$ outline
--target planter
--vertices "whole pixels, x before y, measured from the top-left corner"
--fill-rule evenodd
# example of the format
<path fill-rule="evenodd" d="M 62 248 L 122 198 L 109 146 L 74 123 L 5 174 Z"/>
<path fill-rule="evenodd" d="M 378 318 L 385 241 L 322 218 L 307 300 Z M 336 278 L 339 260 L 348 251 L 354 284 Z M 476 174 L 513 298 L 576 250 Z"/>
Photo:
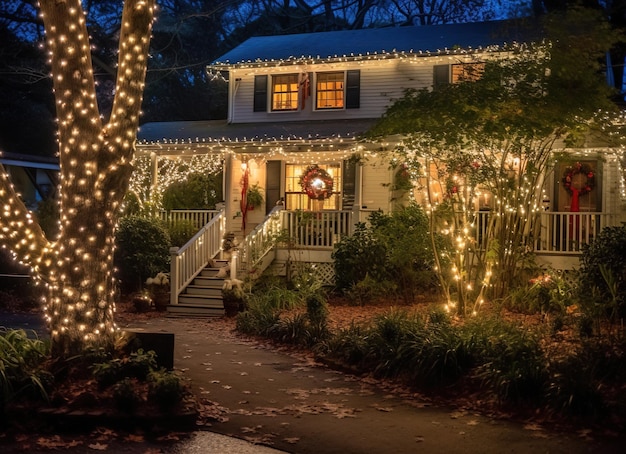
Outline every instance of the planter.
<path fill-rule="evenodd" d="M 170 301 L 170 291 L 159 291 L 152 293 L 152 298 L 156 311 L 165 311 Z"/>

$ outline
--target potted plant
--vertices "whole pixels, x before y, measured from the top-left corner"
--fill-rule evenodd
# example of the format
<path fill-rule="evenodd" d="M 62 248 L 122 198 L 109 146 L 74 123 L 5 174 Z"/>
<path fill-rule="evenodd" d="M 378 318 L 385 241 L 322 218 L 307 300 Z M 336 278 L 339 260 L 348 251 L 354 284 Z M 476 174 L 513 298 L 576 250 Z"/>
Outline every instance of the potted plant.
<path fill-rule="evenodd" d="M 147 279 L 146 283 L 156 310 L 161 311 L 165 310 L 170 300 L 170 283 L 168 274 L 160 271 L 155 277 Z"/>
<path fill-rule="evenodd" d="M 248 210 L 252 210 L 261 206 L 264 202 L 263 189 L 259 187 L 258 183 L 249 187 L 246 194 L 246 199 Z"/>

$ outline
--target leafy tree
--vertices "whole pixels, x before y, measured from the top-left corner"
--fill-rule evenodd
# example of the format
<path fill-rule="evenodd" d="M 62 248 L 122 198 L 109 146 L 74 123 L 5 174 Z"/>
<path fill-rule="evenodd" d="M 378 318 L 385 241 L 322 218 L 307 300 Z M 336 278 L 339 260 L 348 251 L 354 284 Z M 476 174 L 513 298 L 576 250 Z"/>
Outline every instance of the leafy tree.
<path fill-rule="evenodd" d="M 45 309 L 51 332 L 53 355 L 64 356 L 80 353 L 85 346 L 110 344 L 116 331 L 114 322 L 113 237 L 120 207 L 130 179 L 146 69 L 154 6 L 154 0 L 126 0 L 122 15 L 116 88 L 110 118 L 105 122 L 101 116 L 96 99 L 96 91 L 87 24 L 80 0 L 41 0 L 40 5 L 50 59 L 58 121 L 59 158 L 61 167 L 61 231 L 55 242 L 50 242 L 15 192 L 4 170 L 0 168 L 0 198 L 3 208 L 0 218 L 0 242 L 14 252 L 18 259 L 31 267 L 33 273 L 47 284 L 48 291 Z"/>
<path fill-rule="evenodd" d="M 208 175 L 195 173 L 190 175 L 186 180 L 173 183 L 164 191 L 163 198 L 163 206 L 165 210 L 180 209 L 215 209 L 215 205 L 222 200 L 222 174 L 212 175 Z"/>
<path fill-rule="evenodd" d="M 439 232 L 448 236 L 448 245 L 453 247 L 449 254 L 433 243 L 437 251 L 436 260 L 449 260 L 450 268 L 438 263 L 439 276 L 445 296 L 463 314 L 476 309 L 485 296 L 498 297 L 504 296 L 515 278 L 518 265 L 527 252 L 534 248 L 533 235 L 539 223 L 538 206 L 544 179 L 549 172 L 556 141 L 562 137 L 571 145 L 605 121 L 596 115 L 598 111 L 615 112 L 615 107 L 610 101 L 611 91 L 602 78 L 600 59 L 617 38 L 599 14 L 590 10 L 573 9 L 563 13 L 546 15 L 542 25 L 550 40 L 544 43 L 510 46 L 507 59 L 491 59 L 484 62 L 484 70 L 459 83 L 446 85 L 433 90 L 411 91 L 389 108 L 377 126 L 371 131 L 371 135 L 405 134 L 404 146 L 396 150 L 407 162 L 424 161 L 426 171 L 424 176 L 430 210 L 431 234 Z M 487 223 L 481 232 L 482 237 L 476 234 L 477 221 L 475 207 L 480 191 L 492 193 L 494 202 Z"/>

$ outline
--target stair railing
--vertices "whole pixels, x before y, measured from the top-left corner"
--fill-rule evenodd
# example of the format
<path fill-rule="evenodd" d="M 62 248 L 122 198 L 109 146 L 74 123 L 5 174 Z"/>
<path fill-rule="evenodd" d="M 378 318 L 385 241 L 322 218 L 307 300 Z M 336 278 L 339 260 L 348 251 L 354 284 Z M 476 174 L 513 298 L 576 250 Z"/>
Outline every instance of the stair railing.
<path fill-rule="evenodd" d="M 178 304 L 178 298 L 183 289 L 195 278 L 211 259 L 213 259 L 221 250 L 222 239 L 225 229 L 225 217 L 223 210 L 213 216 L 209 222 L 205 225 L 183 246 L 179 248 L 175 247 L 170 249 L 171 258 L 170 273 L 170 304 Z"/>
<path fill-rule="evenodd" d="M 236 269 L 239 271 L 245 270 L 249 273 L 253 272 L 260 273 L 264 269 L 257 269 L 258 266 L 262 266 L 263 260 L 274 248 L 276 239 L 281 232 L 282 226 L 280 213 L 284 205 L 278 205 L 267 215 L 263 222 L 258 225 L 252 232 L 245 237 L 241 244 L 240 251 L 236 265 Z"/>

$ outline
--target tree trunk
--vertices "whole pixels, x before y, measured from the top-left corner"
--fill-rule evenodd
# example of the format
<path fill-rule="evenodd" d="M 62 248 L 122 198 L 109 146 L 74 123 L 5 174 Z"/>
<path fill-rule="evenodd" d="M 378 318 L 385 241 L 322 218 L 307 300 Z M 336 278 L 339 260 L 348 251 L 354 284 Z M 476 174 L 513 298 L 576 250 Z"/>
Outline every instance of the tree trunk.
<path fill-rule="evenodd" d="M 115 333 L 113 259 L 114 233 L 119 211 L 130 177 L 145 77 L 154 5 L 154 0 L 126 0 L 123 12 L 116 91 L 110 122 L 103 126 L 97 104 L 87 27 L 80 0 L 41 0 L 40 4 L 47 37 L 59 125 L 59 152 L 61 183 L 61 230 L 58 240 L 47 247 L 45 256 L 49 261 L 37 270 L 48 285 L 48 296 L 45 310 L 50 326 L 53 354 L 59 356 L 75 355 L 86 347 L 110 345 Z"/>

